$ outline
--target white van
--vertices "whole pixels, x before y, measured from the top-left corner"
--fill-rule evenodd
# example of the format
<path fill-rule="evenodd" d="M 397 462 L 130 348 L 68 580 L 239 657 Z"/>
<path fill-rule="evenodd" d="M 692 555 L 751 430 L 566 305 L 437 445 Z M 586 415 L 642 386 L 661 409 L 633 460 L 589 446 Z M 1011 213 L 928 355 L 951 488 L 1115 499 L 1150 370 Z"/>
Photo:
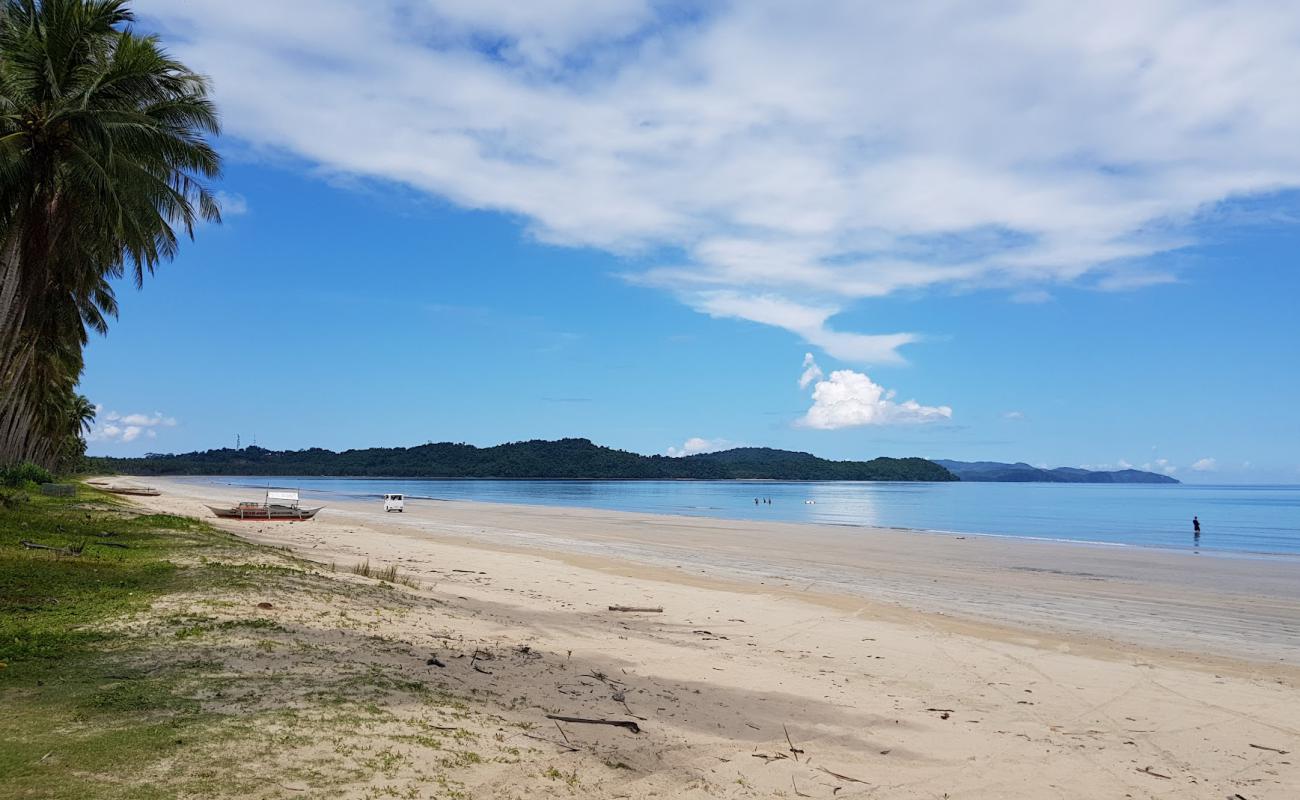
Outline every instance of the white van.
<path fill-rule="evenodd" d="M 384 495 L 384 506 L 385 512 L 395 511 L 400 512 L 404 512 L 404 495 L 399 493 L 390 493 Z"/>

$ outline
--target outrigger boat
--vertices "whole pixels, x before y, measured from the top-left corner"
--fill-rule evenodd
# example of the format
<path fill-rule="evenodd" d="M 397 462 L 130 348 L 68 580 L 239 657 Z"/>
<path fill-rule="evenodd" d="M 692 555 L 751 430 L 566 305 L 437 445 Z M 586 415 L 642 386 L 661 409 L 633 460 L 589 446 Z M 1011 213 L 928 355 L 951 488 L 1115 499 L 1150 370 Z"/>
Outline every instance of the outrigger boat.
<path fill-rule="evenodd" d="M 139 496 L 157 496 L 162 495 L 160 491 L 151 487 L 109 486 L 100 486 L 103 491 L 116 494 Z"/>
<path fill-rule="evenodd" d="M 241 502 L 232 507 L 207 506 L 219 518 L 264 521 L 298 521 L 312 519 L 322 508 L 304 508 L 300 506 L 299 493 L 297 489 L 272 489 L 267 491 L 264 503 L 250 502 Z"/>

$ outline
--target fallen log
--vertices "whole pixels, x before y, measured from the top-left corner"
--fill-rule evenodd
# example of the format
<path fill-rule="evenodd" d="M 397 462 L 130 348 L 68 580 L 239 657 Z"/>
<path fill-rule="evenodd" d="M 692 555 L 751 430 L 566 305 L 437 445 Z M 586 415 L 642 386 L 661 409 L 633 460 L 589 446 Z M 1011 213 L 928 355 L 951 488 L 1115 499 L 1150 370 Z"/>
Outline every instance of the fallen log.
<path fill-rule="evenodd" d="M 595 724 L 606 725 L 625 728 L 634 733 L 641 733 L 641 728 L 635 721 L 627 720 L 615 720 L 588 718 L 572 717 L 548 714 L 546 717 L 554 721 L 566 722 L 580 724 Z"/>
<path fill-rule="evenodd" d="M 63 555 L 76 556 L 80 555 L 85 544 L 65 547 L 58 547 L 42 544 L 28 540 L 21 540 L 20 543 L 24 548 L 29 549 L 51 551 Z"/>
<path fill-rule="evenodd" d="M 663 613 L 663 607 L 641 607 L 614 605 L 611 605 L 607 607 L 609 611 L 620 612 L 649 613 Z"/>

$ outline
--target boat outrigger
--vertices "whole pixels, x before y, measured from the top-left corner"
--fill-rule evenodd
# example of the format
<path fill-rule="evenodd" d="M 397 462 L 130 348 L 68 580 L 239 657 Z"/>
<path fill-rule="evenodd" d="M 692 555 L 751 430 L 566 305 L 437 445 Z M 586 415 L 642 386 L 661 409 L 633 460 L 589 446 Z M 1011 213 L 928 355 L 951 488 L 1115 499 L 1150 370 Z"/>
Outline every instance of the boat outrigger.
<path fill-rule="evenodd" d="M 299 491 L 295 489 L 268 489 L 264 503 L 250 502 L 241 502 L 232 507 L 207 506 L 217 517 L 228 519 L 267 521 L 298 521 L 311 519 L 320 511 L 322 507 L 304 508 L 300 506 Z"/>

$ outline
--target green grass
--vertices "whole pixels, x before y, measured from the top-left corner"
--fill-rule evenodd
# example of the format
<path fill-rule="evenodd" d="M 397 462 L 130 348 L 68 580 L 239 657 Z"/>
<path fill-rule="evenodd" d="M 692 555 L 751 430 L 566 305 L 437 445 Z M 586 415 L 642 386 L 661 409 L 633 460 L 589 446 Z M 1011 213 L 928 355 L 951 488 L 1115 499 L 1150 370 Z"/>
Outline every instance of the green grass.
<path fill-rule="evenodd" d="M 507 763 L 536 776 L 536 766 L 521 763 L 520 751 L 485 736 L 501 719 L 479 711 L 488 691 L 471 689 L 472 698 L 457 695 L 423 664 L 427 647 L 408 638 L 375 635 L 374 622 L 436 609 L 432 602 L 393 584 L 419 585 L 412 577 L 364 563 L 353 571 L 376 582 L 345 578 L 276 549 L 255 545 L 190 518 L 138 513 L 132 505 L 82 486 L 74 498 L 0 491 L 0 800 L 163 800 L 168 798 L 329 797 L 365 790 L 356 796 L 470 798 L 460 777 Z M 329 668 L 301 674 L 297 668 L 313 662 Z M 575 786 L 577 772 L 557 778 Z M 56 549 L 27 549 L 24 540 Z M 311 793 L 280 787 L 311 786 Z"/>
<path fill-rule="evenodd" d="M 396 564 L 385 568 L 373 567 L 368 559 L 355 565 L 351 571 L 355 574 L 389 583 L 399 583 L 414 588 L 419 588 L 419 582 L 407 576 L 400 575 Z M 332 572 L 334 564 L 330 566 Z"/>
<path fill-rule="evenodd" d="M 117 511 L 121 507 L 82 487 L 75 498 L 52 498 L 34 494 L 24 501 L 0 505 L 0 696 L 5 715 L 5 746 L 0 748 L 0 798 L 100 798 L 161 796 L 138 784 L 102 780 L 103 775 L 128 775 L 177 751 L 209 721 L 197 704 L 175 691 L 185 666 L 153 672 L 133 666 L 136 654 L 112 633 L 112 623 L 142 610 L 164 594 L 184 588 L 188 575 L 172 559 L 223 544 L 224 536 L 193 520 L 163 515 L 128 516 Z M 23 548 L 22 540 L 58 547 L 85 545 L 79 557 Z"/>

